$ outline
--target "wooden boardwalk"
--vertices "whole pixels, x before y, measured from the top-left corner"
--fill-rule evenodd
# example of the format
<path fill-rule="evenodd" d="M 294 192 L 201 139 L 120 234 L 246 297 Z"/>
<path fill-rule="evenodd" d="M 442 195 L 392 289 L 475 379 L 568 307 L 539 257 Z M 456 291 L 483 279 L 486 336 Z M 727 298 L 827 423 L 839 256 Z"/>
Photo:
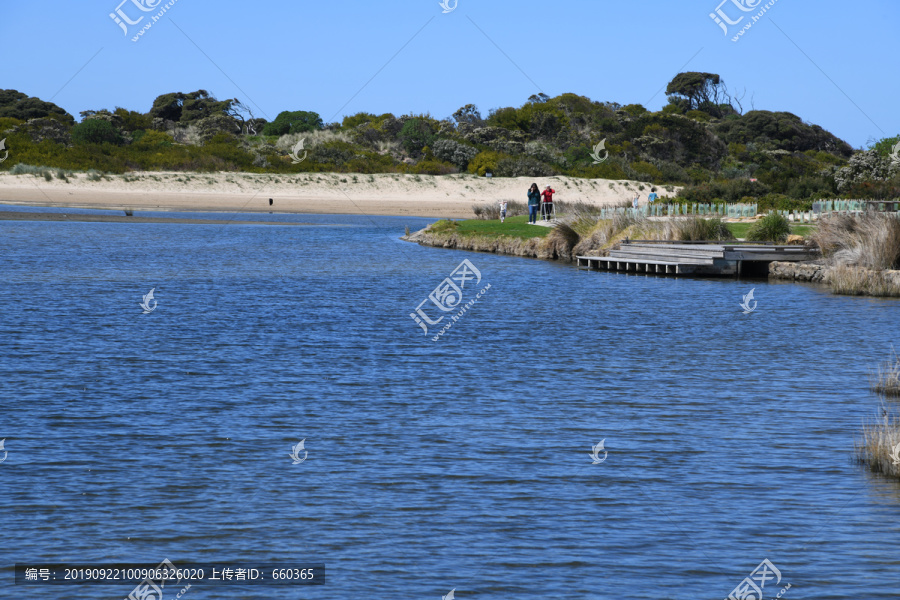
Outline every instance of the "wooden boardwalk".
<path fill-rule="evenodd" d="M 672 275 L 711 276 L 718 277 L 748 275 L 765 275 L 768 271 L 768 264 L 773 261 L 809 261 L 819 257 L 819 250 L 803 246 L 788 245 L 730 243 L 706 243 L 639 241 L 625 241 L 610 251 L 608 256 L 577 256 L 578 266 L 594 270 L 622 271 L 636 273 L 650 273 Z"/>

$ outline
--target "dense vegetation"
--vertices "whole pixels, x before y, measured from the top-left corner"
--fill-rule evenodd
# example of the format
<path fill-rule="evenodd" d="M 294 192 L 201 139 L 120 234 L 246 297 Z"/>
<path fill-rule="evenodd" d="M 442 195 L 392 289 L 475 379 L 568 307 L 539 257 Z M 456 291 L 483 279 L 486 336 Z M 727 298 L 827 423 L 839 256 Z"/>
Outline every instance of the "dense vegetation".
<path fill-rule="evenodd" d="M 900 196 L 900 160 L 891 159 L 900 137 L 881 140 L 865 151 L 855 152 L 846 142 L 790 113 L 754 110 L 744 113 L 739 99 L 729 94 L 718 74 L 690 72 L 677 75 L 665 89 L 670 102 L 657 113 L 640 106 L 595 101 L 570 93 L 551 98 L 543 94 L 533 95 L 523 106 L 492 109 L 485 118 L 475 105 L 466 105 L 444 120 L 425 115 L 357 114 L 327 125 L 315 111 L 285 110 L 269 123 L 237 99 L 219 100 L 205 90 L 167 93 L 155 98 L 147 114 L 121 108 L 83 111 L 80 123 L 58 106 L 13 90 L 0 90 L 0 131 L 11 157 L 0 168 L 8 170 L 18 163 L 74 170 L 96 170 L 119 173 L 141 170 L 209 171 L 243 171 L 263 173 L 291 173 L 317 171 L 368 173 L 394 172 L 440 174 L 467 172 L 480 175 L 545 177 L 558 174 L 589 178 L 634 179 L 656 184 L 685 186 L 678 199 L 689 202 L 756 201 L 764 208 L 793 209 L 820 197 L 891 198 Z M 294 147 L 302 147 L 308 156 L 296 165 L 289 155 Z"/>

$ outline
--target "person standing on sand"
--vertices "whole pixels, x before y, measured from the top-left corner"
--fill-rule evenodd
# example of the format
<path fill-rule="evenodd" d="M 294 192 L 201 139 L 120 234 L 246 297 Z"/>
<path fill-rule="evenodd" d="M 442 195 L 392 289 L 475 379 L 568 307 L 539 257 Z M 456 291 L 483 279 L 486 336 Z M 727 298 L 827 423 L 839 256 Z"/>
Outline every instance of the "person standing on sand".
<path fill-rule="evenodd" d="M 505 216 L 506 218 L 508 204 L 506 200 L 502 200 L 499 202 L 500 212 L 500 219 L 502 224 L 505 220 Z"/>
<path fill-rule="evenodd" d="M 651 187 L 651 192 L 648 197 L 648 201 L 651 203 L 655 202 L 658 198 L 658 194 L 656 193 L 657 189 L 655 187 Z"/>
<path fill-rule="evenodd" d="M 533 183 L 529 189 L 527 195 L 528 199 L 529 217 L 529 224 L 536 224 L 538 209 L 541 203 L 541 194 L 536 183 Z"/>
<path fill-rule="evenodd" d="M 545 190 L 542 192 L 543 202 L 542 206 L 544 215 L 544 220 L 550 220 L 553 212 L 553 194 L 556 192 L 550 186 L 546 186 Z"/>
<path fill-rule="evenodd" d="M 635 194 L 634 198 L 632 200 L 632 206 L 634 210 L 637 210 L 639 206 L 639 195 Z"/>

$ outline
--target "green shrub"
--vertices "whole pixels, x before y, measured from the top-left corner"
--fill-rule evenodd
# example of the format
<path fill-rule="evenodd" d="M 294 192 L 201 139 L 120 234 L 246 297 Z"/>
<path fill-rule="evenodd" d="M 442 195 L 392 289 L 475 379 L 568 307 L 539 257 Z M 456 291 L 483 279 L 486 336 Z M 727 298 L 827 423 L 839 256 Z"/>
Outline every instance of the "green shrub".
<path fill-rule="evenodd" d="M 469 163 L 468 171 L 473 174 L 484 176 L 488 171 L 495 172 L 499 163 L 506 156 L 498 152 L 489 150 L 478 153 Z"/>
<path fill-rule="evenodd" d="M 458 172 L 458 169 L 452 164 L 434 159 L 427 159 L 421 161 L 412 167 L 411 172 L 417 174 L 444 175 Z"/>
<path fill-rule="evenodd" d="M 291 134 L 324 129 L 324 124 L 322 118 L 318 113 L 310 111 L 283 111 L 278 115 L 274 121 L 266 124 L 262 131 L 262 135 L 273 136 L 279 136 L 287 134 Z"/>
<path fill-rule="evenodd" d="M 789 197 L 782 194 L 768 194 L 758 199 L 758 212 L 767 212 L 772 210 L 785 211 L 808 211 L 812 210 L 813 200 L 801 200 Z"/>
<path fill-rule="evenodd" d="M 120 133 L 112 123 L 106 120 L 100 119 L 87 119 L 72 128 L 71 135 L 73 142 L 77 144 L 99 144 L 108 143 L 116 145 L 120 144 L 122 140 Z"/>
<path fill-rule="evenodd" d="M 748 231 L 747 235 L 747 239 L 751 241 L 770 241 L 777 242 L 784 241 L 790 233 L 790 225 L 788 219 L 775 212 L 771 212 L 752 225 Z"/>
<path fill-rule="evenodd" d="M 411 155 L 417 155 L 421 153 L 426 146 L 430 146 L 434 141 L 435 135 L 430 123 L 426 119 L 412 118 L 407 121 L 404 124 L 398 136 L 404 149 Z"/>
<path fill-rule="evenodd" d="M 153 130 L 135 132 L 134 141 L 132 145 L 133 148 L 143 150 L 152 150 L 164 147 L 168 147 L 172 146 L 174 141 L 172 137 L 166 133 Z"/>

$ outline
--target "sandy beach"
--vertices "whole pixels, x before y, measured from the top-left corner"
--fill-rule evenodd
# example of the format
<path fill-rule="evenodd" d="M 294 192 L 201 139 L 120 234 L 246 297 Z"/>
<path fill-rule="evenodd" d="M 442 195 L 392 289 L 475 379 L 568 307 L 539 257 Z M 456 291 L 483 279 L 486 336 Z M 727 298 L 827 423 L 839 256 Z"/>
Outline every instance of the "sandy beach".
<path fill-rule="evenodd" d="M 270 212 L 321 214 L 351 214 L 413 216 L 436 218 L 472 218 L 472 204 L 498 203 L 501 199 L 524 201 L 527 189 L 533 181 L 542 187 L 550 184 L 556 191 L 556 199 L 569 202 L 583 201 L 600 206 L 614 205 L 630 199 L 636 191 L 645 199 L 651 184 L 638 182 L 564 177 L 529 178 L 486 178 L 469 175 L 432 176 L 428 175 L 315 173 L 291 175 L 274 174 L 145 172 L 106 176 L 92 182 L 85 173 L 70 174 L 65 181 L 54 176 L 50 182 L 41 176 L 0 174 L 0 204 L 30 206 L 66 207 L 123 210 L 246 212 Z M 661 188 L 663 194 L 675 194 Z"/>

